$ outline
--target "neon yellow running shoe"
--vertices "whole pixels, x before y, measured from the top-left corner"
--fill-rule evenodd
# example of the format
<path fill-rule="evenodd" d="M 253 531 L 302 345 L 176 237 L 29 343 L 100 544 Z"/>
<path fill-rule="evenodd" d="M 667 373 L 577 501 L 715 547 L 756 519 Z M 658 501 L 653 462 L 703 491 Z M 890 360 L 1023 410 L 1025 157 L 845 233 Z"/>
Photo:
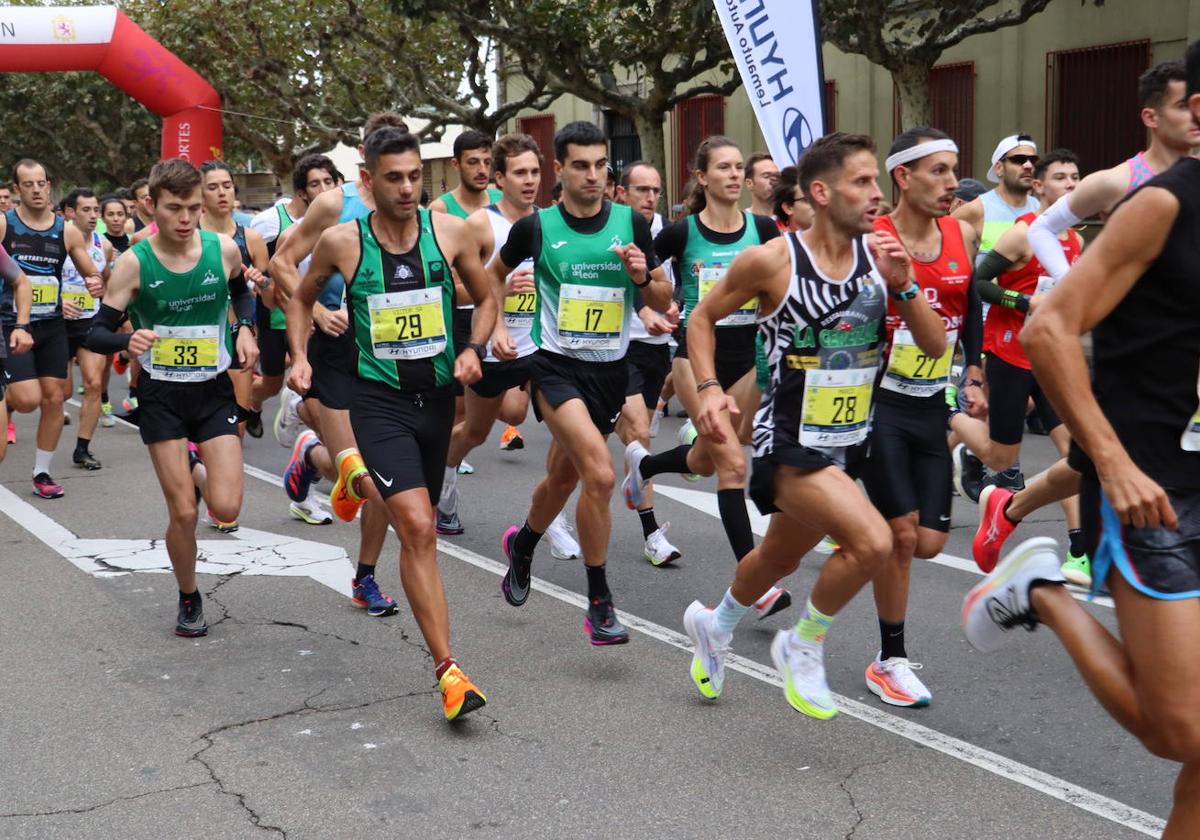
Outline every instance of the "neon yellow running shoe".
<path fill-rule="evenodd" d="M 1065 578 L 1070 582 L 1085 588 L 1090 588 L 1092 584 L 1090 558 L 1085 554 L 1078 556 L 1068 553 L 1068 559 L 1061 565 L 1060 570 Z"/>
<path fill-rule="evenodd" d="M 794 631 L 781 629 L 776 635 L 771 646 L 772 659 L 782 679 L 784 692 L 788 702 L 797 711 L 820 720 L 827 720 L 836 716 L 839 712 L 827 683 L 821 649 L 815 646 L 806 644 L 791 644 L 789 641 Z"/>

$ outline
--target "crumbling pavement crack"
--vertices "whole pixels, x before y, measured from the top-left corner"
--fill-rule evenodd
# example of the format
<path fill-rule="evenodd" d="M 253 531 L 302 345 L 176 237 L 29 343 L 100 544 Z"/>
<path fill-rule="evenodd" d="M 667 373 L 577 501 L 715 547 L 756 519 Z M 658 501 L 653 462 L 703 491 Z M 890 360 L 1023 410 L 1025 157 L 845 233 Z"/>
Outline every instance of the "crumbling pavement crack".
<path fill-rule="evenodd" d="M 856 815 L 856 820 L 844 836 L 844 840 L 852 840 L 857 830 L 865 820 L 865 816 L 862 810 L 858 805 L 853 793 L 850 789 L 849 783 L 858 772 L 869 767 L 879 766 L 887 762 L 872 762 L 856 765 L 839 783 L 839 787 L 846 795 L 850 805 Z"/>
<path fill-rule="evenodd" d="M 0 813 L 0 819 L 8 818 L 49 817 L 53 816 L 83 814 L 88 813 L 105 808 L 117 803 L 133 801 L 151 796 L 212 785 L 213 781 L 204 781 L 195 783 L 154 790 L 132 795 L 114 797 L 107 801 L 85 806 L 44 811 L 16 812 Z"/>

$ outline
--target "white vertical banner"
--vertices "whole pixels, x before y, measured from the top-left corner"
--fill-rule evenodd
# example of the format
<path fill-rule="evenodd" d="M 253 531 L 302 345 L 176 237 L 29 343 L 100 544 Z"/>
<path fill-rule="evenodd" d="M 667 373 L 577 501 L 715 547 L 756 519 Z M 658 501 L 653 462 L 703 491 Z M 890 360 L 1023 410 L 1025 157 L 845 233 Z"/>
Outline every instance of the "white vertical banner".
<path fill-rule="evenodd" d="M 805 149 L 824 133 L 824 90 L 823 67 L 817 22 L 817 0 L 714 0 L 729 45 L 758 122 L 774 160 L 781 167 L 794 164 Z"/>

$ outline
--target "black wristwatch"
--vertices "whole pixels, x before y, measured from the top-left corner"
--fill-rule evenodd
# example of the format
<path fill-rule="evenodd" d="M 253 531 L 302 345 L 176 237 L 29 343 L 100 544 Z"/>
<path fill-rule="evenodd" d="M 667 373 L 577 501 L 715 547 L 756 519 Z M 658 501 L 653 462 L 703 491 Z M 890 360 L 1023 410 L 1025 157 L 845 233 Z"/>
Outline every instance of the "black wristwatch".
<path fill-rule="evenodd" d="M 487 353 L 487 349 L 486 344 L 478 343 L 468 342 L 466 346 L 469 349 L 473 350 L 477 355 L 480 361 L 482 362 L 486 359 Z"/>
<path fill-rule="evenodd" d="M 235 340 L 238 333 L 244 328 L 249 328 L 252 335 L 257 336 L 255 324 L 248 320 L 242 319 L 237 321 L 233 328 Z"/>
<path fill-rule="evenodd" d="M 12 329 L 19 329 L 24 331 L 29 332 L 30 328 L 30 323 L 17 323 L 13 325 Z"/>

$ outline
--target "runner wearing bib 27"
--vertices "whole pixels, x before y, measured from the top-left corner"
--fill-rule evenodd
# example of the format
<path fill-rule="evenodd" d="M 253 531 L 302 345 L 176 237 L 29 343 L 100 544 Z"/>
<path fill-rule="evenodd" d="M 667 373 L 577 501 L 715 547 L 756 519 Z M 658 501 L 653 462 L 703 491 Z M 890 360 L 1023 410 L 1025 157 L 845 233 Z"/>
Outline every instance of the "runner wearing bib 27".
<path fill-rule="evenodd" d="M 227 371 L 235 355 L 248 370 L 257 362 L 258 349 L 252 332 L 254 300 L 243 277 L 242 259 L 237 245 L 227 236 L 197 229 L 203 203 L 200 171 L 180 158 L 155 164 L 149 182 L 157 232 L 135 245 L 115 267 L 88 340 L 89 348 L 102 355 L 125 350 L 138 356 L 142 367 L 139 432 L 148 449 L 167 504 L 169 519 L 165 541 L 180 593 L 175 634 L 188 637 L 205 635 L 207 628 L 195 577 L 197 508 L 188 449 L 189 440 L 197 444 L 207 471 L 205 493 L 211 517 L 227 522 L 237 521 L 243 496 L 242 444 L 238 433 L 239 412 Z M 137 328 L 133 333 L 117 333 L 127 312 Z"/>
<path fill-rule="evenodd" d="M 714 290 L 736 256 L 746 249 L 780 236 L 773 219 L 740 210 L 739 201 L 745 181 L 741 151 L 729 137 L 713 136 L 699 144 L 693 172 L 700 187 L 691 194 L 688 217 L 664 228 L 655 241 L 658 259 L 671 261 L 682 290 L 682 311 L 677 337 L 679 344 L 672 367 L 673 385 L 690 418 L 699 411 L 695 377 L 688 356 L 687 324 L 697 305 Z M 723 416 L 721 421 L 730 423 L 722 444 L 709 437 L 695 440 L 686 424 L 678 447 L 652 456 L 638 440 L 626 446 L 626 476 L 622 487 L 628 508 L 635 509 L 642 503 L 642 491 L 649 478 L 662 473 L 718 476 L 717 500 L 722 523 L 736 561 L 740 561 L 755 545 L 745 501 L 746 459 L 732 419 Z M 755 343 L 757 302 L 752 299 L 717 324 L 716 378 L 722 389 L 730 389 L 755 367 Z M 761 619 L 789 606 L 792 598 L 784 589 L 773 589 L 755 606 Z M 749 380 L 738 411 L 751 411 Z"/>
<path fill-rule="evenodd" d="M 288 319 L 301 335 L 312 328 L 312 308 L 322 287 L 337 273 L 345 278 L 358 388 L 349 415 L 365 469 L 349 471 L 346 457 L 338 468 L 356 496 L 382 498 L 399 539 L 401 580 L 410 606 L 435 663 L 446 718 L 451 721 L 484 705 L 484 695 L 463 673 L 451 656 L 448 607 L 437 563 L 434 504 L 439 495 L 454 410 L 453 381 L 468 384 L 478 380 L 487 337 L 491 333 L 498 306 L 465 223 L 444 214 L 433 214 L 417 205 L 423 171 L 418 138 L 399 129 L 387 128 L 374 132 L 365 143 L 363 185 L 370 193 L 377 211 L 364 218 L 335 226 L 322 233 Z M 451 331 L 454 288 L 451 267 L 456 268 L 477 306 L 471 343 L 457 348 Z M 303 351 L 294 355 L 292 377 L 300 392 L 307 390 L 311 369 Z"/>
<path fill-rule="evenodd" d="M 498 290 L 509 273 L 527 259 L 533 259 L 540 308 L 531 333 L 539 349 L 533 356 L 532 382 L 535 414 L 548 425 L 556 444 L 549 454 L 546 478 L 536 487 L 524 525 L 509 527 L 500 541 L 509 566 L 501 588 L 510 605 L 521 607 L 529 596 L 532 559 L 536 546 L 578 483 L 583 486 L 575 513 L 587 575 L 589 606 L 584 626 L 594 646 L 627 643 L 629 634 L 617 619 L 605 572 L 611 526 L 610 503 L 615 477 L 606 441 L 624 402 L 627 379 L 625 360 L 636 287 L 650 306 L 664 311 L 670 304 L 671 286 L 653 255 L 648 221 L 625 206 L 608 203 L 603 197 L 608 165 L 606 136 L 592 123 L 572 122 L 555 136 L 555 172 L 563 185 L 562 202 L 517 221 L 489 271 Z"/>
<path fill-rule="evenodd" d="M 885 340 L 886 296 L 891 293 L 920 350 L 937 359 L 945 353 L 945 329 L 910 276 L 909 260 L 902 244 L 885 231 L 870 232 L 881 201 L 874 142 L 869 136 L 834 133 L 813 142 L 799 162 L 799 183 L 814 211 L 813 227 L 801 234 L 793 233 L 739 255 L 724 280 L 690 316 L 690 358 L 699 383 L 701 408 L 696 421 L 702 435 L 727 436 L 733 433 L 720 415 L 737 407 L 715 378 L 715 323 L 757 296 L 770 380 L 756 419 L 754 468 L 750 496 L 770 521 L 764 540 L 737 565 L 734 581 L 714 611 L 695 600 L 684 614 L 684 625 L 696 648 L 690 673 L 700 693 L 709 699 L 721 696 L 725 660 L 736 624 L 760 597 L 798 566 L 800 558 L 829 533 L 841 547 L 825 563 L 795 629 L 778 632 L 771 649 L 790 706 L 820 720 L 838 714 L 825 678 L 823 642 L 836 614 L 875 576 L 891 550 L 892 535 L 885 521 L 864 497 L 852 478 L 865 453 L 873 395 Z"/>
<path fill-rule="evenodd" d="M 1158 757 L 1182 763 L 1163 840 L 1189 840 L 1200 835 L 1200 611 L 1200 451 L 1190 436 L 1200 398 L 1200 267 L 1196 247 L 1200 232 L 1200 160 L 1185 159 L 1152 180 L 1113 213 L 1104 229 L 1024 327 L 1021 338 L 1042 386 L 1060 411 L 1073 439 L 1072 460 L 1083 472 L 1080 499 L 1095 588 L 1106 584 L 1116 605 L 1117 633 L 1100 623 L 1063 587 L 1056 547 L 1050 538 L 1031 538 L 1014 549 L 964 600 L 962 617 L 968 640 L 982 652 L 994 651 L 1013 635 L 1012 629 L 1046 624 L 1059 638 L 1093 694 L 1108 713 Z M 1194 119 L 1200 118 L 1200 45 L 1197 41 L 1187 50 L 1188 104 Z M 1091 388 L 1081 337 L 1090 330 L 1095 361 Z"/>
<path fill-rule="evenodd" d="M 887 521 L 893 535 L 893 550 L 873 582 L 881 642 L 879 653 L 866 669 L 866 687 L 886 704 L 898 706 L 926 706 L 932 699 L 929 691 L 910 666 L 904 638 L 911 567 L 914 556 L 926 559 L 936 556 L 945 546 L 950 528 L 952 493 L 950 454 L 946 444 L 947 406 L 944 393 L 949 383 L 951 363 L 961 337 L 967 379 L 979 379 L 982 326 L 979 298 L 971 284 L 973 258 L 970 225 L 948 216 L 958 184 L 954 171 L 958 163 L 958 147 L 945 133 L 931 128 L 916 128 L 899 135 L 891 146 L 886 166 L 901 195 L 893 213 L 875 219 L 875 228 L 901 240 L 912 261 L 914 278 L 928 304 L 941 319 L 946 331 L 946 348 L 941 356 L 926 356 L 917 345 L 894 300 L 888 304 L 887 324 L 888 350 L 876 400 L 868 457 L 863 470 L 863 483 L 872 502 Z M 981 392 L 969 395 L 972 405 L 983 405 Z"/>

